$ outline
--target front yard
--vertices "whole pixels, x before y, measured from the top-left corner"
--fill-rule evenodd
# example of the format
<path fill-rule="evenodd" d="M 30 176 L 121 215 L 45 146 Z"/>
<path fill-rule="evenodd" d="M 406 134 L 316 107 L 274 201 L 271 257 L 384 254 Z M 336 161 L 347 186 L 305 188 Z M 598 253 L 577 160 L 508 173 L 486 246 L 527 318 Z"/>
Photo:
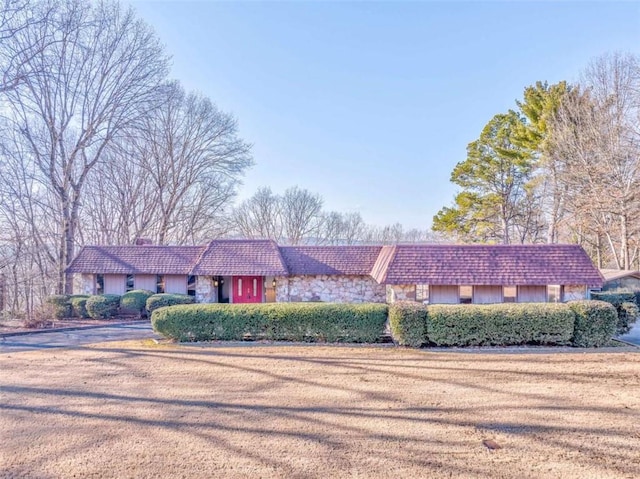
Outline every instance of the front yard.
<path fill-rule="evenodd" d="M 5 477 L 187 477 L 394 477 L 546 477 L 579 478 L 640 477 L 640 354 L 632 353 L 509 354 L 433 352 L 380 347 L 301 346 L 219 346 L 213 347 L 160 345 L 132 341 L 74 349 L 5 354 L 0 357 L 0 476 Z M 482 443 L 492 439 L 501 449 L 490 450 Z"/>

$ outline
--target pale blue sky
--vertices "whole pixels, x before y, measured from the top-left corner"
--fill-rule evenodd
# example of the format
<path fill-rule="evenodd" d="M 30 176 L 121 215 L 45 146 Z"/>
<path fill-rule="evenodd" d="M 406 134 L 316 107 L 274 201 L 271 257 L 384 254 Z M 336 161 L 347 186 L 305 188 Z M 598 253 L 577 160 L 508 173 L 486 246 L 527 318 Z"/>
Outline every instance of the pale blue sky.
<path fill-rule="evenodd" d="M 249 197 L 259 186 L 271 186 L 277 193 L 294 184 L 322 194 L 327 210 L 359 211 L 367 222 L 380 225 L 399 222 L 408 227 L 429 228 L 433 216 L 442 206 L 450 204 L 457 189 L 448 181 L 454 165 L 465 158 L 465 146 L 476 138 L 492 115 L 512 108 L 526 86 L 541 81 L 575 80 L 592 57 L 616 50 L 640 53 L 640 4 L 636 2 L 270 2 L 203 2 L 132 1 L 140 16 L 153 26 L 173 57 L 173 75 L 188 88 L 205 93 L 222 109 L 238 117 L 241 137 L 254 144 L 255 165 L 247 174 L 239 197 Z"/>

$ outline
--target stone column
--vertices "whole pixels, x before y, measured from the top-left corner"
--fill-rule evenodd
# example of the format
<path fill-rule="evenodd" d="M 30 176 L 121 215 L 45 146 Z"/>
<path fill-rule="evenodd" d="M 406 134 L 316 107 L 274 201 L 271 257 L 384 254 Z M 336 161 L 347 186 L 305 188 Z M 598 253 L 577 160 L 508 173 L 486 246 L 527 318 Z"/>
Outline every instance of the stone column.
<path fill-rule="evenodd" d="M 217 288 L 214 287 L 212 277 L 208 276 L 196 276 L 196 293 L 195 297 L 197 303 L 213 303 L 218 301 L 217 294 Z"/>

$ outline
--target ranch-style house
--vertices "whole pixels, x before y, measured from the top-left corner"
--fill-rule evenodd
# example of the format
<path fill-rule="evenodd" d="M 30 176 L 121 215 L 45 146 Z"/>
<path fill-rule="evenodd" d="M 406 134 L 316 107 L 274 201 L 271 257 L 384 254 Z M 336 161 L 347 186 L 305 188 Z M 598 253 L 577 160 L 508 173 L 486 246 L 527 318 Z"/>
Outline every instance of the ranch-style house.
<path fill-rule="evenodd" d="M 417 301 L 434 304 L 524 302 L 558 302 L 589 297 L 589 290 L 602 288 L 603 277 L 582 248 L 577 245 L 449 245 L 403 244 L 388 246 L 280 246 L 270 240 L 214 240 L 203 246 L 161 246 L 142 241 L 130 246 L 84 246 L 67 270 L 75 275 L 74 292 L 86 294 L 121 294 L 133 289 L 194 295 L 197 302 L 214 303 L 247 303 L 317 301 L 350 303 L 371 302 Z"/>

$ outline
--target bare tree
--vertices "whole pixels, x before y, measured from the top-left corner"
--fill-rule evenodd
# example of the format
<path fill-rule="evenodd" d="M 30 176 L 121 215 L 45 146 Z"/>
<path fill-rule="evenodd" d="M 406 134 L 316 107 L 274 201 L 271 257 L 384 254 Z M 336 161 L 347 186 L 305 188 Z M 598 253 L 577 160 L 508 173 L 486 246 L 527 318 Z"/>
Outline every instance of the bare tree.
<path fill-rule="evenodd" d="M 111 142 L 139 120 L 149 115 L 158 106 L 158 92 L 167 73 L 168 63 L 161 46 L 152 31 L 134 15 L 132 9 L 122 10 L 117 4 L 106 2 L 95 4 L 74 0 L 36 4 L 33 9 L 49 11 L 47 20 L 16 32 L 6 42 L 24 73 L 23 82 L 4 93 L 9 107 L 7 116 L 14 131 L 20 132 L 23 152 L 37 168 L 36 180 L 40 187 L 49 191 L 54 201 L 61 232 L 57 241 L 56 267 L 58 272 L 58 291 L 71 292 L 72 282 L 64 270 L 74 255 L 79 223 L 79 214 L 87 180 L 91 173 L 102 160 L 104 151 Z"/>
<path fill-rule="evenodd" d="M 105 151 L 106 162 L 98 167 L 98 173 L 90 179 L 91 189 L 102 193 L 91 198 L 83 210 L 92 221 L 95 237 L 104 243 L 129 243 L 136 237 L 143 236 L 151 238 L 159 244 L 182 244 L 206 241 L 225 232 L 220 226 L 223 215 L 235 195 L 240 176 L 251 163 L 250 145 L 238 138 L 236 121 L 233 117 L 218 110 L 208 98 L 195 94 L 187 94 L 177 82 L 173 82 L 164 89 L 162 106 L 143 120 L 138 127 Z"/>
<path fill-rule="evenodd" d="M 640 118 L 640 71 L 638 59 L 630 55 L 613 54 L 602 57 L 593 62 L 585 73 L 582 88 L 577 88 L 567 96 L 554 121 L 552 144 L 563 160 L 560 179 L 567 191 L 568 208 L 571 212 L 574 231 L 582 240 L 600 248 L 602 237 L 606 240 L 611 259 L 617 268 L 630 268 L 633 262 L 640 232 L 640 134 L 638 127 Z"/>
<path fill-rule="evenodd" d="M 234 225 L 234 229 L 241 237 L 252 239 L 272 239 L 276 241 L 281 241 L 283 233 L 281 218 L 281 206 L 280 197 L 276 195 L 267 187 L 262 187 L 252 197 L 244 201 L 232 211 L 232 220 Z"/>
<path fill-rule="evenodd" d="M 284 232 L 287 240 L 289 244 L 294 245 L 300 244 L 306 237 L 316 241 L 319 233 L 322 217 L 322 211 L 323 201 L 320 195 L 312 193 L 305 189 L 301 189 L 297 187 L 293 187 L 286 190 L 281 199 L 281 216 Z"/>

